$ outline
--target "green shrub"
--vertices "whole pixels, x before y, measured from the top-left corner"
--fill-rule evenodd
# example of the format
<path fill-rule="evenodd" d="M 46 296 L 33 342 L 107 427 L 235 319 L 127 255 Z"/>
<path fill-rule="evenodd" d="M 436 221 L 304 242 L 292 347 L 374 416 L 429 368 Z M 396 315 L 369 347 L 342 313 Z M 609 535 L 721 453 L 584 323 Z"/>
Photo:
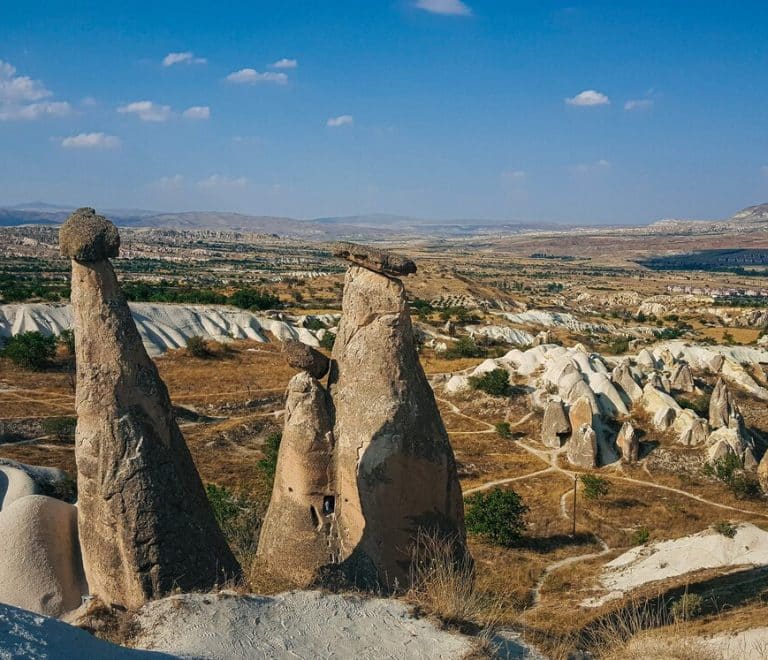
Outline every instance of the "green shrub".
<path fill-rule="evenodd" d="M 75 344 L 74 331 L 71 329 L 62 330 L 59 336 L 59 340 L 65 348 L 68 355 L 73 356 L 75 355 Z"/>
<path fill-rule="evenodd" d="M 468 508 L 466 512 L 465 521 L 467 530 L 481 537 L 494 544 L 508 547 L 512 546 L 518 542 L 526 528 L 524 517 L 529 509 L 515 491 L 498 488 L 489 491 L 477 493 L 466 498 L 465 503 Z"/>
<path fill-rule="evenodd" d="M 278 431 L 269 435 L 266 440 L 263 448 L 264 458 L 258 461 L 257 465 L 262 472 L 270 479 L 274 479 L 281 440 L 281 435 Z"/>
<path fill-rule="evenodd" d="M 52 336 L 46 336 L 39 332 L 29 331 L 9 338 L 2 350 L 2 355 L 8 358 L 17 365 L 27 369 L 40 370 L 49 365 L 56 353 L 56 338 Z"/>
<path fill-rule="evenodd" d="M 461 337 L 443 353 L 443 356 L 449 359 L 464 358 L 476 358 L 485 356 L 485 350 L 477 345 L 475 341 L 469 337 Z"/>
<path fill-rule="evenodd" d="M 469 379 L 470 388 L 482 391 L 493 396 L 503 396 L 508 395 L 510 391 L 509 374 L 505 369 L 498 368 L 478 376 L 471 376 Z"/>
<path fill-rule="evenodd" d="M 643 545 L 649 541 L 650 537 L 650 532 L 647 527 L 640 527 L 635 530 L 632 534 L 631 541 L 634 546 Z"/>
<path fill-rule="evenodd" d="M 319 341 L 319 346 L 329 351 L 333 349 L 336 339 L 336 335 L 331 332 L 327 330 Z"/>
<path fill-rule="evenodd" d="M 703 600 L 701 596 L 696 594 L 685 593 L 680 598 L 673 602 L 670 608 L 670 615 L 677 621 L 685 621 L 695 617 L 701 612 L 703 604 Z"/>
<path fill-rule="evenodd" d="M 762 497 L 762 490 L 756 475 L 743 471 L 739 457 L 731 453 L 712 462 L 705 464 L 702 470 L 706 475 L 714 477 L 724 483 L 736 498 L 741 500 L 758 499 Z"/>
<path fill-rule="evenodd" d="M 318 318 L 314 317 L 307 317 L 304 321 L 304 327 L 311 330 L 317 331 L 325 327 L 323 323 Z"/>
<path fill-rule="evenodd" d="M 228 302 L 233 305 L 244 309 L 255 310 L 261 310 L 274 309 L 280 307 L 280 302 L 278 297 L 269 293 L 257 289 L 248 288 L 241 289 L 233 293 L 229 298 Z"/>
<path fill-rule="evenodd" d="M 53 417 L 43 419 L 41 426 L 44 433 L 55 436 L 56 439 L 62 442 L 72 442 L 74 438 L 77 421 L 77 417 Z"/>
<path fill-rule="evenodd" d="M 511 425 L 507 421 L 503 421 L 495 423 L 495 428 L 496 432 L 501 438 L 508 439 L 512 437 Z"/>
<path fill-rule="evenodd" d="M 199 336 L 190 336 L 186 341 L 186 351 L 188 355 L 198 358 L 205 358 L 210 356 L 210 351 L 204 339 Z"/>
<path fill-rule="evenodd" d="M 583 474 L 579 477 L 583 485 L 585 498 L 592 501 L 601 499 L 607 495 L 609 491 L 609 482 L 605 479 L 596 475 L 590 474 Z"/>
<path fill-rule="evenodd" d="M 721 521 L 712 525 L 712 528 L 717 532 L 728 538 L 734 538 L 737 532 L 737 527 L 733 525 L 727 521 Z"/>
<path fill-rule="evenodd" d="M 255 556 L 264 508 L 263 504 L 242 495 L 238 496 L 226 487 L 208 483 L 205 488 L 208 499 L 211 504 L 215 517 L 230 547 L 239 561 L 244 566 L 250 565 Z"/>

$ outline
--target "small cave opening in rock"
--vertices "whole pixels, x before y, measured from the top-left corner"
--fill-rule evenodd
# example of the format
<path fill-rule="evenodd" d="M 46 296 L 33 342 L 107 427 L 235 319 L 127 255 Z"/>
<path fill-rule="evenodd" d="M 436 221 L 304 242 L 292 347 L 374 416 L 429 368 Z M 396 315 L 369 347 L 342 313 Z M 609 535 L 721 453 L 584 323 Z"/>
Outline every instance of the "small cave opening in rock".
<path fill-rule="evenodd" d="M 323 501 L 323 514 L 327 516 L 335 512 L 335 496 L 330 495 L 328 496 L 324 496 Z"/>

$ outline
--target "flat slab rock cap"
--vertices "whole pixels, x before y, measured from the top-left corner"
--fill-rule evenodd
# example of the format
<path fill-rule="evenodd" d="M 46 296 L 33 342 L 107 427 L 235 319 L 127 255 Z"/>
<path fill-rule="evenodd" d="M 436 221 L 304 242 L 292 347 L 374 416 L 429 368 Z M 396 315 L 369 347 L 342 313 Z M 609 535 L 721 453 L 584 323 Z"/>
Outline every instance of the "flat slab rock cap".
<path fill-rule="evenodd" d="M 330 364 L 329 360 L 325 355 L 313 348 L 299 341 L 286 341 L 283 345 L 283 350 L 284 356 L 288 365 L 294 368 L 306 371 L 312 376 L 317 379 L 321 379 L 328 372 Z"/>
<path fill-rule="evenodd" d="M 62 226 L 59 235 L 59 243 L 62 256 L 69 257 L 79 262 L 97 262 L 113 257 L 117 257 L 119 253 L 120 241 L 118 230 L 115 225 L 103 216 L 97 214 L 93 208 L 86 207 L 75 210 Z"/>
<path fill-rule="evenodd" d="M 382 274 L 393 275 L 406 275 L 415 273 L 417 269 L 416 264 L 410 259 L 382 250 L 349 242 L 336 242 L 333 247 L 333 255 L 347 260 L 354 264 Z"/>

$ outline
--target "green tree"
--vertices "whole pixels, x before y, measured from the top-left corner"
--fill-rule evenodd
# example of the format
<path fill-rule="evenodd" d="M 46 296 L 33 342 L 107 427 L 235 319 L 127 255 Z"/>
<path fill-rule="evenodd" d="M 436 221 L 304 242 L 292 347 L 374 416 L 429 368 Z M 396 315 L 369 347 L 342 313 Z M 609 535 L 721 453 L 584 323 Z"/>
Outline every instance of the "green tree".
<path fill-rule="evenodd" d="M 56 353 L 56 338 L 52 336 L 46 336 L 39 332 L 29 331 L 9 338 L 2 350 L 2 355 L 23 368 L 34 370 L 41 370 L 50 364 Z"/>
<path fill-rule="evenodd" d="M 509 422 L 502 421 L 496 423 L 495 426 L 496 433 L 502 438 L 507 439 L 511 438 L 512 436 L 511 426 Z"/>
<path fill-rule="evenodd" d="M 475 341 L 469 337 L 460 337 L 444 354 L 445 357 L 450 359 L 457 358 L 472 358 L 483 357 L 485 354 L 485 350 L 477 345 Z"/>
<path fill-rule="evenodd" d="M 477 493 L 466 498 L 465 503 L 467 507 L 465 521 L 467 530 L 489 541 L 494 544 L 509 547 L 515 545 L 520 539 L 526 528 L 525 515 L 529 509 L 515 491 L 495 488 L 490 491 Z"/>
<path fill-rule="evenodd" d="M 264 458 L 258 461 L 257 465 L 268 478 L 273 479 L 275 475 L 281 439 L 281 434 L 278 432 L 274 432 L 267 437 L 263 447 Z"/>
<path fill-rule="evenodd" d="M 609 491 L 609 482 L 605 479 L 596 475 L 590 474 L 582 474 L 580 478 L 584 488 L 584 495 L 587 499 L 592 501 L 601 499 L 607 495 Z"/>
<path fill-rule="evenodd" d="M 210 356 L 210 352 L 206 342 L 202 337 L 194 335 L 189 337 L 186 341 L 186 351 L 188 355 L 198 358 L 205 358 Z"/>
<path fill-rule="evenodd" d="M 319 346 L 329 351 L 333 349 L 335 343 L 336 335 L 331 332 L 327 330 L 319 341 Z"/>
<path fill-rule="evenodd" d="M 509 394 L 510 389 L 509 374 L 505 369 L 498 368 L 478 376 L 471 376 L 469 379 L 469 384 L 471 388 L 482 391 L 493 396 L 504 396 Z"/>
<path fill-rule="evenodd" d="M 66 350 L 68 355 L 73 356 L 75 355 L 75 343 L 74 330 L 70 329 L 62 330 L 59 336 L 59 340 L 64 346 Z"/>

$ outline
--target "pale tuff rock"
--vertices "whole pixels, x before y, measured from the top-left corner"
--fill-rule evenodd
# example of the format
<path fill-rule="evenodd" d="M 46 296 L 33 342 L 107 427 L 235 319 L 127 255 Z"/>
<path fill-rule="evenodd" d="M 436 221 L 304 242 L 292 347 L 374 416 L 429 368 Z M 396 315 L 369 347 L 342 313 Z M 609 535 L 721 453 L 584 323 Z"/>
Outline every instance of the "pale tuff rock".
<path fill-rule="evenodd" d="M 638 354 L 636 358 L 637 364 L 643 367 L 651 369 L 655 369 L 657 366 L 657 362 L 651 351 L 644 347 Z"/>
<path fill-rule="evenodd" d="M 729 420 L 736 410 L 732 395 L 722 378 L 719 378 L 711 394 L 709 406 L 709 424 L 714 430 L 729 425 Z"/>
<path fill-rule="evenodd" d="M 742 466 L 747 469 L 753 469 L 757 464 L 754 455 L 754 443 L 751 436 L 744 426 L 743 419 L 736 413 L 730 418 L 728 426 L 718 428 L 710 434 L 707 440 L 707 453 L 709 461 L 713 462 L 730 454 L 737 456 Z"/>
<path fill-rule="evenodd" d="M 91 592 L 110 602 L 132 607 L 176 589 L 208 589 L 240 574 L 240 570 L 219 529 L 187 447 L 174 418 L 168 392 L 146 352 L 109 260 L 98 258 L 116 254 L 117 245 L 111 223 L 93 214 L 77 212 L 61 227 L 62 253 L 86 259 L 72 259 L 72 297 L 77 365 L 77 407 L 76 456 L 78 471 L 79 532 L 85 570 Z"/>
<path fill-rule="evenodd" d="M 576 467 L 585 468 L 592 468 L 597 466 L 597 436 L 593 428 L 588 424 L 582 424 L 573 433 L 567 445 L 567 451 L 566 455 L 569 462 Z"/>
<path fill-rule="evenodd" d="M 379 273 L 398 276 L 412 274 L 417 270 L 416 264 L 411 260 L 382 250 L 349 242 L 339 242 L 333 245 L 333 256 L 345 259 L 353 264 Z"/>
<path fill-rule="evenodd" d="M 319 351 L 301 342 L 292 340 L 283 342 L 283 352 L 287 363 L 294 368 L 306 371 L 313 377 L 319 379 L 323 378 L 327 373 L 329 369 L 330 363 L 329 359 Z"/>
<path fill-rule="evenodd" d="M 571 427 L 562 401 L 549 401 L 545 407 L 542 425 L 542 441 L 544 445 L 553 448 L 560 448 L 564 439 L 571 431 Z"/>
<path fill-rule="evenodd" d="M 533 343 L 533 347 L 537 346 L 549 344 L 551 343 L 551 333 L 547 330 L 543 330 L 538 333 L 534 338 Z"/>
<path fill-rule="evenodd" d="M 672 373 L 671 380 L 671 385 L 672 389 L 683 392 L 690 393 L 694 391 L 695 387 L 693 376 L 690 366 L 686 363 L 681 362 L 676 365 Z"/>
<path fill-rule="evenodd" d="M 77 508 L 71 504 L 44 495 L 29 495 L 16 500 L 0 512 L 0 602 L 8 604 L 38 613 L 57 617 L 79 606 L 83 594 L 88 593 L 88 587 L 84 578 L 78 545 L 77 520 Z"/>
<path fill-rule="evenodd" d="M 570 426 L 574 433 L 583 425 L 587 425 L 592 426 L 596 415 L 596 409 L 592 401 L 587 397 L 581 397 L 576 400 L 570 408 L 569 415 Z"/>
<path fill-rule="evenodd" d="M 16 499 L 29 494 L 41 494 L 72 503 L 76 501 L 75 482 L 67 473 L 58 468 L 35 466 L 29 465 L 8 459 L 0 458 L 0 510 Z"/>
<path fill-rule="evenodd" d="M 616 443 L 621 453 L 622 460 L 626 462 L 637 462 L 639 454 L 639 440 L 636 432 L 631 422 L 626 421 L 622 426 L 616 439 Z"/>
<path fill-rule="evenodd" d="M 334 561 L 337 551 L 336 532 L 334 525 L 335 496 L 332 422 L 330 416 L 330 401 L 325 390 L 315 377 L 305 371 L 291 378 L 288 386 L 284 426 L 271 500 L 262 526 L 258 553 L 272 571 L 288 575 L 298 583 L 309 584 L 319 568 Z"/>
<path fill-rule="evenodd" d="M 335 408 L 336 476 L 336 514 L 340 538 L 340 558 L 346 573 L 361 582 L 380 582 L 390 585 L 409 583 L 410 548 L 418 528 L 432 529 L 453 536 L 461 546 L 464 542 L 463 503 L 454 457 L 435 399 L 418 359 L 404 287 L 400 281 L 353 265 L 346 275 L 342 306 L 343 314 L 334 348 L 330 390 Z"/>
<path fill-rule="evenodd" d="M 706 443 L 709 432 L 709 426 L 706 420 L 699 417 L 696 413 L 689 409 L 683 409 L 674 419 L 673 426 L 678 435 L 678 443 L 688 446 L 696 446 Z"/>
<path fill-rule="evenodd" d="M 626 364 L 621 364 L 614 369 L 612 373 L 612 381 L 626 396 L 629 402 L 634 403 L 641 399 L 643 394 L 642 389 L 637 382 L 631 372 L 630 367 Z"/>

